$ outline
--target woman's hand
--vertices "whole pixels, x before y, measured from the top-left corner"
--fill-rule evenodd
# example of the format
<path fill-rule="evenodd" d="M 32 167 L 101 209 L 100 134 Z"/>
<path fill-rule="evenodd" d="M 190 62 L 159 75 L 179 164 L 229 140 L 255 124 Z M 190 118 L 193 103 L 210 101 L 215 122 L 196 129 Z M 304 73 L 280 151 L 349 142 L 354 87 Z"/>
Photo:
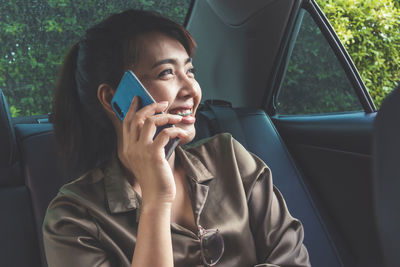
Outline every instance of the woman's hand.
<path fill-rule="evenodd" d="M 182 119 L 180 115 L 164 114 L 156 114 L 163 112 L 168 107 L 168 102 L 162 102 L 149 105 L 137 111 L 139 104 L 138 97 L 135 97 L 129 110 L 122 124 L 122 140 L 118 146 L 118 155 L 121 161 L 129 171 L 133 173 L 141 188 L 143 207 L 152 204 L 159 205 L 165 203 L 171 204 L 175 198 L 176 190 L 173 173 L 169 164 L 165 157 L 165 153 L 164 148 L 171 138 L 179 137 L 182 138 L 186 135 L 185 131 L 177 127 L 171 127 L 163 129 L 153 141 L 157 126 L 162 126 L 166 124 L 174 124 L 179 123 Z"/>

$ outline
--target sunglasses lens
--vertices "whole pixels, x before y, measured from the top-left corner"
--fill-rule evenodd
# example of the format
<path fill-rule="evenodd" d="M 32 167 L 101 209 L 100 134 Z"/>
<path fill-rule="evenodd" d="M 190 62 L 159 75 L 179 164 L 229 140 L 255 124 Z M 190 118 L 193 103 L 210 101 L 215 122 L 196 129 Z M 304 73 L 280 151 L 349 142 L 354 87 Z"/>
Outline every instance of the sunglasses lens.
<path fill-rule="evenodd" d="M 224 251 L 224 242 L 221 234 L 216 230 L 209 230 L 202 236 L 201 243 L 203 260 L 207 265 L 212 266 L 218 262 L 222 256 L 222 255 Z"/>

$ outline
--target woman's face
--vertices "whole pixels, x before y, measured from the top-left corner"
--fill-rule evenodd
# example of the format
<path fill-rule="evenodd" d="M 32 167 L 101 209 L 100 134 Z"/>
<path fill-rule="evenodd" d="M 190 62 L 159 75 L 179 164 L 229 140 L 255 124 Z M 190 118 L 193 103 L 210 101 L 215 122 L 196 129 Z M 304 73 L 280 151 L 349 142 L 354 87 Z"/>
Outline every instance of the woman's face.
<path fill-rule="evenodd" d="M 132 69 L 141 82 L 157 102 L 164 101 L 168 101 L 168 107 L 166 112 L 183 116 L 182 121 L 174 126 L 184 129 L 189 134 L 187 140 L 181 140 L 181 144 L 188 143 L 194 138 L 195 134 L 194 124 L 196 111 L 201 99 L 201 89 L 194 77 L 194 69 L 191 59 L 185 49 L 180 42 L 162 33 L 150 33 L 139 37 L 138 44 L 138 54 L 136 62 Z"/>

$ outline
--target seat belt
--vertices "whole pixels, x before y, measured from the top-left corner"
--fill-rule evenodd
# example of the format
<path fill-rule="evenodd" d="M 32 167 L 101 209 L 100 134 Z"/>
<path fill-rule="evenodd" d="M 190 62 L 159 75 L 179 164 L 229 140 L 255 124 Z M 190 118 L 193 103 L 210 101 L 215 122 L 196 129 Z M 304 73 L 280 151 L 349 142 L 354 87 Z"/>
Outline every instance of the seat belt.
<path fill-rule="evenodd" d="M 226 132 L 230 133 L 231 135 L 245 147 L 247 148 L 247 144 L 245 135 L 241 124 L 238 116 L 231 104 L 229 102 L 221 100 L 205 100 L 203 109 L 209 109 L 212 112 L 202 112 L 202 115 L 207 118 L 210 122 L 210 124 L 214 134 Z M 212 123 L 215 119 L 216 125 Z"/>

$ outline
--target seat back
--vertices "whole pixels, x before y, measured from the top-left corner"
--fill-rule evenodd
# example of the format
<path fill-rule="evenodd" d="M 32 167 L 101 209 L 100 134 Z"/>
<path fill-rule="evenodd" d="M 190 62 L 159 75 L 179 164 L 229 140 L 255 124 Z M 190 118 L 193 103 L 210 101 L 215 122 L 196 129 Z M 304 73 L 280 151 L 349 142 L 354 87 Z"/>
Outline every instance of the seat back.
<path fill-rule="evenodd" d="M 388 96 L 383 102 L 374 122 L 374 175 L 375 203 L 379 233 L 385 262 L 388 267 L 400 266 L 400 260 L 398 253 L 400 250 L 400 233 L 399 229 L 400 221 L 400 197 L 399 193 L 400 189 L 400 86 Z"/>
<path fill-rule="evenodd" d="M 13 127 L 8 105 L 5 96 L 0 88 L 0 153 L 0 187 L 6 186 L 19 185 L 23 184 L 23 177 L 21 173 L 21 168 L 19 163 L 17 159 L 18 157 L 18 153 L 15 132 Z"/>
<path fill-rule="evenodd" d="M 37 266 L 41 266 L 40 256 L 37 238 L 37 233 L 34 228 L 35 224 L 33 217 L 29 190 L 25 185 L 21 169 L 21 165 L 19 160 L 16 139 L 6 99 L 0 89 L 0 187 L 0 210 L 1 214 L 0 227 L 0 260 L 2 266 L 15 266 L 20 267 Z"/>
<path fill-rule="evenodd" d="M 21 162 L 23 163 L 25 180 L 25 186 L 29 189 L 34 216 L 36 232 L 38 237 L 42 261 L 45 263 L 46 261 L 43 244 L 42 225 L 47 207 L 52 199 L 57 195 L 59 188 L 70 180 L 65 171 L 62 164 L 61 159 L 57 154 L 56 149 L 53 131 L 52 124 L 48 123 L 42 124 L 17 124 L 15 128 L 20 149 Z"/>

